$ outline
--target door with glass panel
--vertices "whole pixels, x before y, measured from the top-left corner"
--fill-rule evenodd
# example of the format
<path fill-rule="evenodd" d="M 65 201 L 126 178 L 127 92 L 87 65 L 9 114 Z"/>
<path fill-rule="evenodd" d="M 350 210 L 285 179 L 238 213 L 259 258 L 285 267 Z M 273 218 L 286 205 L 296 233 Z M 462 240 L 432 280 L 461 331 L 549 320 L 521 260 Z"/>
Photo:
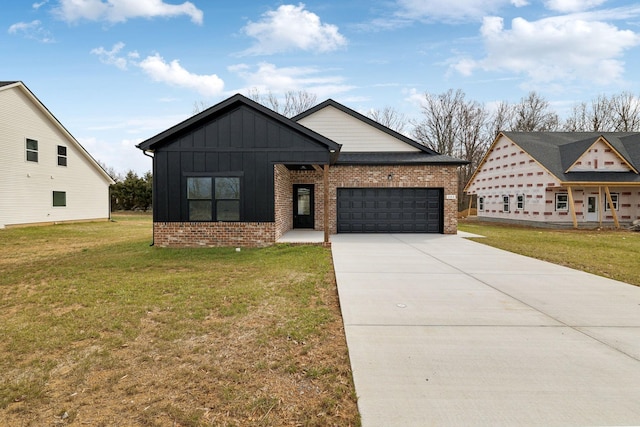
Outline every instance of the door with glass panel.
<path fill-rule="evenodd" d="M 293 186 L 293 228 L 314 228 L 314 184 L 297 184 Z"/>

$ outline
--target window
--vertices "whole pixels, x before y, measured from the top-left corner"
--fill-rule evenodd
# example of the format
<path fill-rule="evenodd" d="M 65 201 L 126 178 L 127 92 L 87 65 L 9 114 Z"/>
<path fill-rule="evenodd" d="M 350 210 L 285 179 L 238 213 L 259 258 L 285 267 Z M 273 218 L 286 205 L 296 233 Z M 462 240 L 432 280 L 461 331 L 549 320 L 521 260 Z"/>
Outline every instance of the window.
<path fill-rule="evenodd" d="M 65 207 L 66 205 L 66 192 L 57 191 L 53 191 L 53 206 L 56 207 Z"/>
<path fill-rule="evenodd" d="M 611 198 L 613 206 L 615 211 L 619 210 L 619 202 L 618 204 L 619 198 L 619 194 L 617 193 L 610 193 Z M 610 211 L 608 200 L 605 204 L 605 211 Z"/>
<path fill-rule="evenodd" d="M 187 182 L 188 216 L 190 221 L 212 221 L 215 217 L 215 221 L 240 221 L 240 178 L 236 177 L 188 177 Z"/>
<path fill-rule="evenodd" d="M 510 212 L 510 199 L 508 195 L 504 195 L 506 196 L 503 196 L 503 212 Z"/>
<path fill-rule="evenodd" d="M 215 184 L 216 212 L 216 221 L 240 221 L 240 179 L 236 177 L 215 177 Z"/>
<path fill-rule="evenodd" d="M 212 178 L 208 177 L 191 177 L 187 179 L 188 217 L 190 221 L 212 221 Z"/>
<path fill-rule="evenodd" d="M 58 166 L 67 166 L 67 147 L 58 145 L 57 148 L 57 162 Z"/>
<path fill-rule="evenodd" d="M 566 193 L 558 193 L 556 194 L 555 207 L 556 211 L 564 211 L 568 210 L 568 194 Z"/>
<path fill-rule="evenodd" d="M 26 160 L 32 162 L 38 162 L 38 141 L 36 140 L 30 139 L 26 139 Z"/>
<path fill-rule="evenodd" d="M 478 210 L 480 211 L 484 211 L 484 197 L 478 197 Z"/>
<path fill-rule="evenodd" d="M 524 195 L 520 194 L 521 195 L 517 195 L 517 209 L 519 210 L 523 210 L 524 208 L 524 199 L 525 201 Z"/>

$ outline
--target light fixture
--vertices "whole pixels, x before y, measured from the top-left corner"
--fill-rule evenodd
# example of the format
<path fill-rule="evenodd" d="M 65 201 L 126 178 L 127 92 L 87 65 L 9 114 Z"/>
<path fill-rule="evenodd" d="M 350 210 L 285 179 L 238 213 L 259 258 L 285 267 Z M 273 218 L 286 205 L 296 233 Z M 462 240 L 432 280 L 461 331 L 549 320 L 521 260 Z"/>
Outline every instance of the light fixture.
<path fill-rule="evenodd" d="M 393 174 L 389 173 L 391 174 L 388 174 L 387 178 L 390 182 L 393 178 Z"/>

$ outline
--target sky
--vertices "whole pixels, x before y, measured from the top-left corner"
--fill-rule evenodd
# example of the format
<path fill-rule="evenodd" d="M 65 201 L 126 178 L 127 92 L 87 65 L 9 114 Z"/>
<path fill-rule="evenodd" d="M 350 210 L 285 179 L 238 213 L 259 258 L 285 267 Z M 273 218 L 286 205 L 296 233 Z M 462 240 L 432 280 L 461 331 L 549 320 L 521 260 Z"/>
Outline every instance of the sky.
<path fill-rule="evenodd" d="M 516 103 L 532 90 L 543 96 L 560 116 L 567 115 L 575 104 L 626 91 L 640 95 L 640 2 L 610 0 L 308 0 L 303 2 L 203 0 L 56 0 L 16 1 L 4 3 L 0 12 L 0 81 L 21 80 L 95 159 L 120 174 L 131 170 L 140 175 L 151 169 L 151 160 L 134 146 L 191 116 L 196 105 L 213 105 L 237 93 L 247 94 L 251 90 L 278 95 L 301 90 L 316 94 L 318 103 L 331 98 L 361 113 L 390 106 L 409 120 L 420 120 L 420 105 L 425 93 L 436 94 L 461 89 L 467 98 L 490 106 L 502 101 Z"/>

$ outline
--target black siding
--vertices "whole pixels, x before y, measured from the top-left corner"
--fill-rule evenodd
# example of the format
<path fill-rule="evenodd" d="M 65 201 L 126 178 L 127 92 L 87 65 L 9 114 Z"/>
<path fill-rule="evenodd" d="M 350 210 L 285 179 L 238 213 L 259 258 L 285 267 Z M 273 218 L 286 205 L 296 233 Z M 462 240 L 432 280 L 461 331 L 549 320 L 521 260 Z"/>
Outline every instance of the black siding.
<path fill-rule="evenodd" d="M 273 164 L 284 163 L 328 164 L 330 153 L 326 147 L 261 113 L 246 106 L 240 106 L 192 129 L 186 129 L 155 149 L 154 156 L 154 222 L 187 221 L 186 180 L 187 176 L 241 176 L 241 220 L 247 222 L 274 222 L 274 193 Z"/>

